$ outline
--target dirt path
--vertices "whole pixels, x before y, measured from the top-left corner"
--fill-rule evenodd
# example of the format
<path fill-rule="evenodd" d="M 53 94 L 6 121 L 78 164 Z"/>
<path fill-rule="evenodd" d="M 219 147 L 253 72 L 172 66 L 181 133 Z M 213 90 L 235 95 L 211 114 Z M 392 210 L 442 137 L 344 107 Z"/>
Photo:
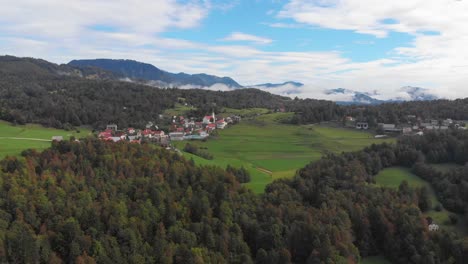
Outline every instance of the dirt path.
<path fill-rule="evenodd" d="M 256 169 L 271 176 L 272 176 L 273 172 L 264 168 L 258 167 L 256 167 Z"/>
<path fill-rule="evenodd" d="M 43 139 L 35 138 L 29 138 L 13 137 L 0 137 L 0 139 L 6 139 L 21 140 L 27 140 L 38 141 L 51 142 L 52 140 Z"/>

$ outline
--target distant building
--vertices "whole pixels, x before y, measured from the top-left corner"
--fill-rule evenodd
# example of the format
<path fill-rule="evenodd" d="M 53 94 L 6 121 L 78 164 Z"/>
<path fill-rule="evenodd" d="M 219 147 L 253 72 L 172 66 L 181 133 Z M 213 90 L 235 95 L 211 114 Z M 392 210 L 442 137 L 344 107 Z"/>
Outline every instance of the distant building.
<path fill-rule="evenodd" d="M 216 124 L 216 128 L 219 129 L 224 129 L 227 124 L 227 122 L 223 119 L 221 119 L 217 121 Z"/>
<path fill-rule="evenodd" d="M 356 125 L 356 129 L 361 129 L 366 130 L 370 127 L 369 126 L 367 122 L 357 122 Z"/>
<path fill-rule="evenodd" d="M 208 124 L 206 127 L 206 132 L 209 133 L 215 130 L 216 129 L 216 125 L 214 124 Z"/>
<path fill-rule="evenodd" d="M 118 131 L 117 130 L 117 125 L 115 124 L 110 124 L 106 126 L 106 130 Z"/>
<path fill-rule="evenodd" d="M 169 136 L 170 140 L 175 141 L 180 141 L 184 140 L 184 132 L 173 132 L 169 133 Z"/>
<path fill-rule="evenodd" d="M 137 132 L 136 131 L 135 129 L 130 127 L 130 128 L 127 129 L 127 131 L 129 134 L 133 134 Z"/>
<path fill-rule="evenodd" d="M 401 128 L 397 128 L 395 124 L 385 124 L 381 123 L 383 124 L 379 124 L 379 127 L 385 132 L 401 132 L 402 130 Z"/>
<path fill-rule="evenodd" d="M 52 141 L 56 141 L 59 142 L 63 140 L 63 136 L 53 136 L 52 139 Z"/>
<path fill-rule="evenodd" d="M 443 126 L 449 126 L 453 124 L 453 120 L 449 118 L 450 119 L 443 120 L 442 123 Z"/>
<path fill-rule="evenodd" d="M 211 116 L 208 115 L 203 118 L 203 124 L 208 124 L 215 123 L 216 121 L 216 117 L 214 111 Z"/>
<path fill-rule="evenodd" d="M 402 130 L 403 134 L 407 135 L 412 133 L 413 129 L 410 127 L 403 127 Z"/>
<path fill-rule="evenodd" d="M 429 231 L 433 232 L 434 231 L 438 231 L 439 229 L 439 225 L 433 223 L 428 226 Z"/>

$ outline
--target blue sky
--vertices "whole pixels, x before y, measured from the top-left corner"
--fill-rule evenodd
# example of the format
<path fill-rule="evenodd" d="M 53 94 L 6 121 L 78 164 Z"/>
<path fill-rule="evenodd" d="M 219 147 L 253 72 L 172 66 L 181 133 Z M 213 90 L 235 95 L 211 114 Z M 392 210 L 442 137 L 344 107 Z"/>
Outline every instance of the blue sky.
<path fill-rule="evenodd" d="M 468 1 L 410 0 L 389 2 L 381 0 L 241 0 L 233 1 L 211 0 L 133 0 L 97 1 L 17 0 L 2 7 L 0 11 L 0 51 L 5 54 L 43 58 L 58 63 L 65 63 L 72 59 L 95 58 L 132 59 L 150 63 L 162 69 L 175 72 L 205 73 L 231 77 L 243 85 L 271 82 L 297 81 L 307 84 L 293 94 L 302 97 L 324 97 L 323 90 L 341 87 L 362 91 L 376 91 L 382 99 L 400 96 L 402 86 L 421 86 L 442 97 L 452 98 L 468 96 L 464 88 L 468 71 L 468 52 L 465 47 L 468 43 L 468 31 L 465 26 L 468 22 Z M 271 91 L 280 94 L 288 93 L 290 86 Z M 230 87 L 215 87 L 222 90 Z"/>

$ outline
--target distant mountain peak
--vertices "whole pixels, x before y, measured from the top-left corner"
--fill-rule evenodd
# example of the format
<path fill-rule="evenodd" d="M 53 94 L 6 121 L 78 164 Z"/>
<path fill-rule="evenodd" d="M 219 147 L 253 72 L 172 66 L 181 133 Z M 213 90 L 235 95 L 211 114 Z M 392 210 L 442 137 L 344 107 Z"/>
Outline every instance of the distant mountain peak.
<path fill-rule="evenodd" d="M 91 66 L 101 68 L 115 73 L 121 75 L 125 78 L 129 78 L 133 80 L 142 80 L 161 85 L 174 86 L 190 85 L 202 87 L 209 87 L 218 84 L 223 84 L 232 88 L 239 88 L 243 87 L 230 77 L 220 77 L 203 73 L 198 74 L 176 73 L 171 73 L 160 69 L 151 64 L 140 62 L 134 60 L 112 59 L 93 59 L 89 60 L 74 60 L 68 63 L 70 66 L 81 67 Z"/>
<path fill-rule="evenodd" d="M 422 88 L 420 87 L 406 86 L 399 89 L 397 95 L 393 98 L 385 100 L 378 99 L 374 97 L 380 94 L 375 90 L 371 92 L 361 92 L 343 88 L 337 88 L 325 90 L 324 93 L 329 96 L 334 98 L 329 98 L 335 101 L 340 104 L 379 104 L 387 102 L 417 101 L 422 101 L 435 100 L 439 98 L 435 95 L 430 93 L 428 89 Z"/>
<path fill-rule="evenodd" d="M 261 84 L 253 85 L 250 87 L 254 87 L 271 88 L 276 88 L 284 86 L 300 87 L 304 86 L 305 85 L 299 82 L 291 81 L 285 81 L 287 82 L 279 83 L 265 83 Z"/>
<path fill-rule="evenodd" d="M 435 95 L 430 93 L 429 90 L 424 88 L 411 86 L 406 86 L 401 88 L 400 87 L 400 92 L 408 94 L 406 95 L 408 96 L 401 97 L 401 96 L 396 99 L 398 99 L 408 101 L 406 100 L 413 101 L 422 101 L 435 100 L 439 98 Z"/>

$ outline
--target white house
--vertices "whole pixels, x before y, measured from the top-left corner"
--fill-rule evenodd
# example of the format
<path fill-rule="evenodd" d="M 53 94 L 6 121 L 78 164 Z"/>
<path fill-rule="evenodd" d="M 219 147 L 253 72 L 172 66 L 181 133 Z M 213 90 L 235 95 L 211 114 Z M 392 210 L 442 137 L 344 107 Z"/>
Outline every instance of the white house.
<path fill-rule="evenodd" d="M 168 134 L 170 135 L 169 136 L 172 141 L 180 141 L 184 140 L 184 132 L 172 132 Z"/>
<path fill-rule="evenodd" d="M 397 128 L 395 124 L 379 124 L 379 125 L 384 131 L 385 132 L 401 132 L 402 130 L 403 129 Z"/>
<path fill-rule="evenodd" d="M 219 129 L 224 129 L 227 124 L 224 119 L 220 119 L 222 120 L 218 120 L 216 123 L 216 128 Z"/>
<path fill-rule="evenodd" d="M 438 231 L 439 229 L 439 225 L 435 224 L 430 224 L 428 227 L 429 231 Z"/>
<path fill-rule="evenodd" d="M 106 130 L 110 130 L 117 131 L 117 125 L 115 124 L 110 124 L 106 126 Z"/>

